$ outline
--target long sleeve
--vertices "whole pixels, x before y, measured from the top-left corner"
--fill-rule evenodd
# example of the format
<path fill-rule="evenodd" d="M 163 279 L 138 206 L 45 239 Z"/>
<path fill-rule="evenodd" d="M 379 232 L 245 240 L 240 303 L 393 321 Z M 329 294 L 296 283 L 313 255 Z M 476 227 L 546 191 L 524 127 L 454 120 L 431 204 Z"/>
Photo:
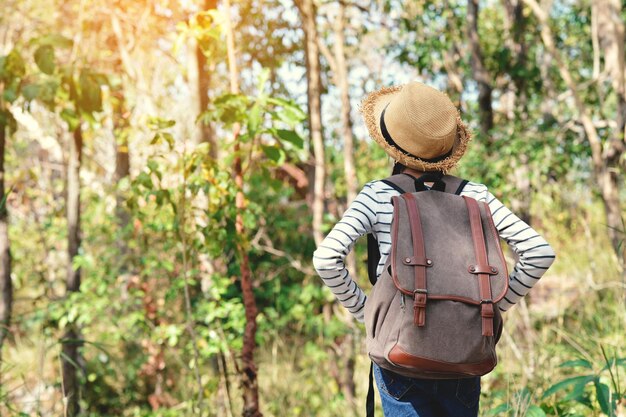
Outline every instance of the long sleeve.
<path fill-rule="evenodd" d="M 500 235 L 519 257 L 509 276 L 509 289 L 503 300 L 498 305 L 501 310 L 506 311 L 529 292 L 555 260 L 555 252 L 548 242 L 531 227 L 508 209 L 494 196 L 488 191 L 487 199 L 494 223 Z"/>
<path fill-rule="evenodd" d="M 376 192 L 372 188 L 369 182 L 359 193 L 345 212 L 342 218 L 333 228 L 313 253 L 313 265 L 323 282 L 333 293 L 341 303 L 358 321 L 363 322 L 364 307 L 366 295 L 352 278 L 345 265 L 345 258 L 352 249 L 357 239 L 372 230 L 377 220 L 378 201 Z"/>

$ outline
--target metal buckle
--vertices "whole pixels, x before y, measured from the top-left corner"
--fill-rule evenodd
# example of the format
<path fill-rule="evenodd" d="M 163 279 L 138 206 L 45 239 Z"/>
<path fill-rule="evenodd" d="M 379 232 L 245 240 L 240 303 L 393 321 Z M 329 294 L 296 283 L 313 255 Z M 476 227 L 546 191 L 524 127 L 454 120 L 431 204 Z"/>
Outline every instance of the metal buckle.
<path fill-rule="evenodd" d="M 426 294 L 428 293 L 427 289 L 416 289 L 412 292 L 415 294 L 415 293 Z"/>
<path fill-rule="evenodd" d="M 493 300 L 491 299 L 481 299 L 480 303 L 481 305 L 487 303 L 493 304 Z"/>

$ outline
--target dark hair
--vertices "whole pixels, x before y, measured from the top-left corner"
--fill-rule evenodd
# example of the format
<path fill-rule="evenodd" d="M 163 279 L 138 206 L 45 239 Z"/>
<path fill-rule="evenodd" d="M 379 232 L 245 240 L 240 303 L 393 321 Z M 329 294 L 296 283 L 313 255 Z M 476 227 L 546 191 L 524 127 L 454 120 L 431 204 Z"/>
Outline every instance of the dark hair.
<path fill-rule="evenodd" d="M 391 175 L 396 175 L 402 173 L 406 168 L 406 166 L 396 161 L 394 164 Z"/>

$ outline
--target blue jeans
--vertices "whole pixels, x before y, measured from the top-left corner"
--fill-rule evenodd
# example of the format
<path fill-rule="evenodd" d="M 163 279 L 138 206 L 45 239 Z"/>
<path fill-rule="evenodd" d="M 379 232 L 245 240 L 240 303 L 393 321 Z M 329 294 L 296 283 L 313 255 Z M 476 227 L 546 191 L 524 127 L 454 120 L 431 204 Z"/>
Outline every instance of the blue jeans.
<path fill-rule="evenodd" d="M 381 397 L 383 411 L 385 417 L 478 417 L 480 390 L 480 377 L 438 380 L 428 379 L 420 379 L 403 376 L 382 368 L 374 364 L 373 374 Z"/>

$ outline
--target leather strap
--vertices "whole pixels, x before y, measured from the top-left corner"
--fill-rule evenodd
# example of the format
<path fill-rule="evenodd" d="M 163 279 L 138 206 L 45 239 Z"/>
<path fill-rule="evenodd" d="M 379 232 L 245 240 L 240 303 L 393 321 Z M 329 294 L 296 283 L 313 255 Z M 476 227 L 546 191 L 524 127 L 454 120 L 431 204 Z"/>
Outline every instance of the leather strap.
<path fill-rule="evenodd" d="M 426 274 L 426 267 L 432 265 L 432 261 L 428 262 L 425 253 L 424 241 L 422 227 L 416 199 L 412 193 L 402 195 L 406 203 L 411 230 L 413 249 L 413 259 L 417 260 L 421 259 L 426 260 L 426 262 L 414 264 L 415 283 L 414 290 L 414 324 L 420 327 L 425 326 L 425 317 L 427 297 Z"/>
<path fill-rule="evenodd" d="M 369 379 L 369 383 L 367 395 L 366 400 L 366 417 L 374 417 L 375 405 L 374 391 L 373 374 L 373 362 L 370 362 Z"/>
<path fill-rule="evenodd" d="M 419 178 L 407 173 L 401 173 L 393 175 L 381 180 L 383 182 L 393 188 L 401 194 L 408 192 L 417 192 L 418 190 L 415 183 Z M 439 180 L 446 184 L 444 192 L 460 195 L 468 181 L 451 175 L 443 175 Z M 432 179 L 425 181 L 433 181 Z"/>
<path fill-rule="evenodd" d="M 488 263 L 487 251 L 484 237 L 480 212 L 477 201 L 467 196 L 463 196 L 469 213 L 469 217 L 477 265 L 473 268 L 478 277 L 481 301 L 482 333 L 483 336 L 493 336 L 494 332 L 493 325 L 494 309 L 490 282 L 490 278 L 491 267 Z M 473 266 L 469 266 L 470 271 Z"/>
<path fill-rule="evenodd" d="M 372 286 L 376 284 L 377 278 L 377 267 L 380 260 L 381 256 L 377 241 L 373 233 L 367 233 L 367 255 L 368 253 L 367 262 L 368 274 L 369 280 Z"/>

